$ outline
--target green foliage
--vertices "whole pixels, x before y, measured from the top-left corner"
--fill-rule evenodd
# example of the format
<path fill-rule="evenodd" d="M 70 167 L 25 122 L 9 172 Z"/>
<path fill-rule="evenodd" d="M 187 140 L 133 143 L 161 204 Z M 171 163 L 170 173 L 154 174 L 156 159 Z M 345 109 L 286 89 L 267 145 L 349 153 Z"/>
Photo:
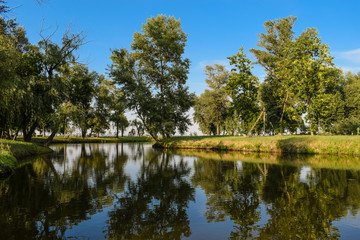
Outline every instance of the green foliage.
<path fill-rule="evenodd" d="M 125 49 L 113 50 L 111 57 L 113 63 L 111 67 L 111 75 L 115 81 L 119 84 L 128 102 L 128 108 L 135 111 L 143 123 L 146 129 L 154 139 L 158 139 L 156 135 L 161 134 L 164 138 L 174 134 L 177 129 L 181 134 L 186 131 L 190 122 L 186 113 L 192 105 L 193 101 L 193 94 L 188 93 L 188 87 L 185 87 L 190 61 L 182 56 L 184 52 L 187 35 L 181 30 L 180 21 L 172 17 L 168 17 L 164 15 L 159 15 L 155 18 L 149 18 L 142 28 L 142 32 L 136 32 L 134 35 L 134 41 L 131 46 L 133 51 L 131 53 Z"/>
<path fill-rule="evenodd" d="M 256 119 L 259 112 L 259 108 L 257 100 L 258 90 L 259 85 L 258 78 L 251 73 L 252 65 L 251 61 L 247 58 L 243 51 L 243 47 L 241 47 L 239 52 L 235 55 L 228 58 L 232 67 L 231 71 L 231 75 L 228 82 L 226 84 L 225 89 L 226 91 L 232 99 L 231 103 L 232 105 L 232 113 L 238 113 L 239 117 L 241 120 L 241 132 L 244 133 L 249 131 Z"/>
<path fill-rule="evenodd" d="M 136 129 L 137 133 L 139 137 L 144 135 L 145 131 L 143 123 L 137 119 L 135 119 L 131 122 L 131 126 L 134 126 Z"/>
<path fill-rule="evenodd" d="M 195 98 L 194 113 L 194 121 L 199 124 L 200 129 L 203 133 L 208 134 L 220 135 L 220 131 L 225 123 L 226 116 L 230 103 L 224 89 L 224 86 L 227 82 L 229 78 L 230 74 L 225 68 L 225 66 L 216 64 L 214 66 L 205 66 L 205 72 L 208 77 L 206 81 L 210 90 L 206 89 L 200 96 Z"/>
<path fill-rule="evenodd" d="M 89 120 L 89 125 L 91 128 L 91 132 L 97 133 L 98 138 L 99 135 L 105 133 L 106 130 L 109 129 L 110 125 L 109 121 L 111 109 L 112 101 L 112 92 L 115 88 L 113 80 L 105 80 L 104 75 L 99 76 L 97 84 L 95 88 L 94 105 L 92 115 Z"/>

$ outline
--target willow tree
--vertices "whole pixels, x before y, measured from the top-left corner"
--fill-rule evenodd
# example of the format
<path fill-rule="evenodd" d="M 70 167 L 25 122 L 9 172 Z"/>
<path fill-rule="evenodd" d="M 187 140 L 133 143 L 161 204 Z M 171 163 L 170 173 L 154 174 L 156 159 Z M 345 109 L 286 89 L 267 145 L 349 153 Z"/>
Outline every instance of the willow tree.
<path fill-rule="evenodd" d="M 110 73 L 113 78 L 120 86 L 128 101 L 128 108 L 136 112 L 138 116 L 151 136 L 158 141 L 158 133 L 164 137 L 168 137 L 176 133 L 176 129 L 181 133 L 186 131 L 190 122 L 187 112 L 192 105 L 194 95 L 189 93 L 186 83 L 190 63 L 189 59 L 183 57 L 187 39 L 187 35 L 183 31 L 179 21 L 172 17 L 168 17 L 164 15 L 157 15 L 159 16 L 149 18 L 146 23 L 142 27 L 142 32 L 135 32 L 131 46 L 131 52 L 123 48 L 112 51 L 111 58 L 113 62 Z"/>

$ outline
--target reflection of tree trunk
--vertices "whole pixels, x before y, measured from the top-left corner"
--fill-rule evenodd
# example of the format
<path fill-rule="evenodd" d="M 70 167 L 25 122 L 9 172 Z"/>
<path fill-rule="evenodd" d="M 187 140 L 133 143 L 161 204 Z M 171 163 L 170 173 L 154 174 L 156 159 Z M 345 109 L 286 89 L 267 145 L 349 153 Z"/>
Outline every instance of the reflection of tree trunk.
<path fill-rule="evenodd" d="M 38 176 L 34 170 L 33 165 L 34 164 L 29 164 L 28 163 L 27 168 L 31 177 L 35 179 L 39 178 L 38 177 Z"/>
<path fill-rule="evenodd" d="M 283 173 L 283 169 L 281 169 L 281 173 L 284 183 L 284 190 L 286 193 L 290 204 L 291 200 L 291 197 L 289 192 L 288 191 L 287 185 L 287 181 L 286 181 Z"/>
<path fill-rule="evenodd" d="M 63 158 L 64 165 L 63 172 L 64 178 L 65 176 L 66 170 L 65 172 L 66 168 L 66 144 L 64 144 L 64 160 Z"/>
<path fill-rule="evenodd" d="M 51 160 L 47 158 L 45 158 L 44 161 L 48 166 L 53 173 L 55 177 L 58 182 L 61 182 L 61 179 L 54 166 Z"/>
<path fill-rule="evenodd" d="M 266 182 L 266 180 L 268 173 L 267 165 L 265 164 L 263 164 L 264 166 L 263 170 L 258 163 L 257 166 L 262 174 L 263 176 L 263 180 L 265 184 Z"/>

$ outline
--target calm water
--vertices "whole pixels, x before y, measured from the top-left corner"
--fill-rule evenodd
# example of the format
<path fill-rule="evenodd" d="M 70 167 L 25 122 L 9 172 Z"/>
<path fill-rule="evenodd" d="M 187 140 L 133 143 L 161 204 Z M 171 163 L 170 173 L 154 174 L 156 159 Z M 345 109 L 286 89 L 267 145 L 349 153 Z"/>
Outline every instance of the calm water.
<path fill-rule="evenodd" d="M 0 183 L 0 239 L 177 239 L 357 239 L 360 234 L 360 170 L 339 170 L 311 167 L 304 165 L 253 163 L 245 161 L 224 161 L 189 153 L 169 153 L 151 149 L 151 144 L 68 144 L 52 146 L 56 153 L 50 156 L 42 156 L 35 159 L 24 161 L 12 176 Z M 247 159 L 253 157 L 256 161 L 257 155 L 246 155 Z"/>

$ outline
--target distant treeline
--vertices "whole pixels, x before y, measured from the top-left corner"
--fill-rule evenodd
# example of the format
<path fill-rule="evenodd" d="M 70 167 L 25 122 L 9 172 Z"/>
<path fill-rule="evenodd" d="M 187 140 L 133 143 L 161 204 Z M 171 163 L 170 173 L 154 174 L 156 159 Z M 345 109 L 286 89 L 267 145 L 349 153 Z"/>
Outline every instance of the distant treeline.
<path fill-rule="evenodd" d="M 257 45 L 261 49 L 251 49 L 250 52 L 255 55 L 257 61 L 253 63 L 248 59 L 241 48 L 237 54 L 228 58 L 231 66 L 230 72 L 222 65 L 206 66 L 205 72 L 208 77 L 206 81 L 209 88 L 196 99 L 194 119 L 199 125 L 202 132 L 215 135 L 224 134 L 279 134 L 286 132 L 291 133 L 297 131 L 312 133 L 359 134 L 360 120 L 360 74 L 344 73 L 335 66 L 327 44 L 322 43 L 316 29 L 308 28 L 296 37 L 293 28 L 296 18 L 292 16 L 281 19 L 265 21 L 265 32 L 260 34 Z M 264 81 L 260 84 L 258 78 L 251 73 L 252 67 L 255 63 L 260 65 L 267 71 Z"/>

